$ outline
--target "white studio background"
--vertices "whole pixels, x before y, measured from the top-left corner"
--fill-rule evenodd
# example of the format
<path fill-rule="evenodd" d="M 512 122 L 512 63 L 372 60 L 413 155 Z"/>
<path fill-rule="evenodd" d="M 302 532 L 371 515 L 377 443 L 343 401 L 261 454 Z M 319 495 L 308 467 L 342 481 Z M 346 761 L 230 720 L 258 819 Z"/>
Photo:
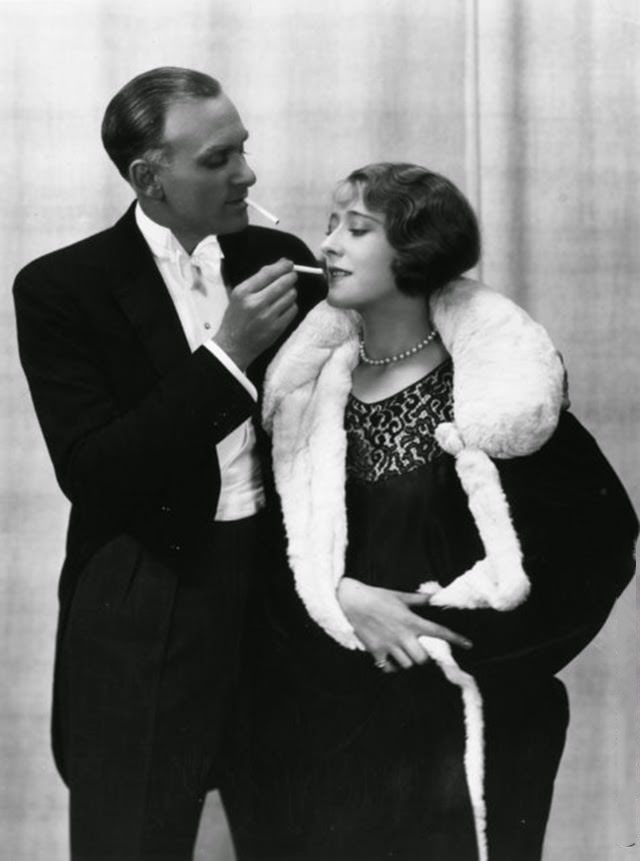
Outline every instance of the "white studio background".
<path fill-rule="evenodd" d="M 220 79 L 250 128 L 249 159 L 259 178 L 254 197 L 282 217 L 282 224 L 317 249 L 323 234 L 331 186 L 355 166 L 380 159 L 416 161 L 448 175 L 465 190 L 478 210 L 486 242 L 482 278 L 515 298 L 549 329 L 569 368 L 573 410 L 595 434 L 638 504 L 640 498 L 637 381 L 640 359 L 637 345 L 639 252 L 640 128 L 640 0 L 148 0 L 0 0 L 0 113 L 4 135 L 0 161 L 2 380 L 1 448 L 3 573 L 0 582 L 0 859 L 61 861 L 68 856 L 65 790 L 53 769 L 48 734 L 57 580 L 63 554 L 67 505 L 57 488 L 17 359 L 10 287 L 19 268 L 34 257 L 112 224 L 132 197 L 101 148 L 98 129 L 107 100 L 131 76 L 160 64 L 198 67 Z M 634 857 L 636 654 L 634 604 L 629 589 L 598 638 L 562 675 L 570 690 L 572 719 L 547 836 L 545 861 L 616 861 Z M 196 857 L 218 861 L 234 858 L 215 795 L 206 808 Z"/>

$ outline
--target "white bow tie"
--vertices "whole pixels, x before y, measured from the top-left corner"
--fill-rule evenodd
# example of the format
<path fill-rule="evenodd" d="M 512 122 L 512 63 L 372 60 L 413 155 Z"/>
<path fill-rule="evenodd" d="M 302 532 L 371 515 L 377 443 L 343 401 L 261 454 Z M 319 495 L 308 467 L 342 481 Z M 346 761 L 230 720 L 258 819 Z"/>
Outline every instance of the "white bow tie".
<path fill-rule="evenodd" d="M 224 256 L 216 238 L 212 236 L 204 239 L 196 248 L 188 259 L 193 277 L 192 282 L 192 289 L 198 290 L 205 295 L 207 294 L 207 285 L 216 284 L 220 286 L 222 282 L 221 271 L 221 262 Z"/>
<path fill-rule="evenodd" d="M 221 249 L 218 241 L 215 236 L 209 236 L 199 243 L 191 255 L 191 261 L 193 265 L 210 264 L 214 264 L 218 265 L 224 256 Z"/>

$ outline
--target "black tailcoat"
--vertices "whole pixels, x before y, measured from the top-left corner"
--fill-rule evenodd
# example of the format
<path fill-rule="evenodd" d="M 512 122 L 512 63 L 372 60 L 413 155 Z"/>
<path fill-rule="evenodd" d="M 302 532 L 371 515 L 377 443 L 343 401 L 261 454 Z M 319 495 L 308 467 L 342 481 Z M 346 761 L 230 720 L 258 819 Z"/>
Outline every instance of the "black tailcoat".
<path fill-rule="evenodd" d="M 217 564 L 213 521 L 221 484 L 215 445 L 258 409 L 248 392 L 204 346 L 191 353 L 170 297 L 148 247 L 136 225 L 133 206 L 112 228 L 32 262 L 20 272 L 14 284 L 20 355 L 59 484 L 71 503 L 66 555 L 59 586 L 60 610 L 54 692 L 53 744 L 57 767 L 71 789 L 101 793 L 90 803 L 112 805 L 114 820 L 125 831 L 142 804 L 152 763 L 160 679 L 164 679 L 164 697 L 170 701 L 172 678 L 181 686 L 187 673 L 192 690 L 198 691 L 199 674 L 211 669 L 205 658 L 166 654 L 169 626 L 184 626 L 185 650 L 203 650 L 217 661 L 219 685 L 206 678 L 206 709 L 199 693 L 193 696 L 192 712 L 200 709 L 209 725 L 208 753 L 215 759 L 221 724 L 221 708 L 228 695 L 242 599 L 237 584 L 216 576 Z M 316 263 L 306 246 L 291 234 L 251 226 L 240 233 L 220 237 L 227 282 L 234 285 L 282 257 L 307 265 Z M 324 294 L 324 283 L 315 276 L 299 276 L 300 317 Z M 254 362 L 247 372 L 258 388 L 276 345 Z M 194 596 L 187 612 L 174 610 L 178 585 Z M 166 670 L 169 658 L 180 668 L 173 676 Z M 194 714 L 176 717 L 187 726 Z M 194 760 L 202 752 L 193 738 Z"/>

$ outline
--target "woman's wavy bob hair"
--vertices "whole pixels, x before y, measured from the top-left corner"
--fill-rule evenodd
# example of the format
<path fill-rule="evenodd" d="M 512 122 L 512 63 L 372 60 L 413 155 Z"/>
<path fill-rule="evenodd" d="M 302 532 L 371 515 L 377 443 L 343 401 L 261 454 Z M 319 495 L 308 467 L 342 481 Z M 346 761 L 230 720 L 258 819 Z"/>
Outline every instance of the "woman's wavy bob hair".
<path fill-rule="evenodd" d="M 392 268 L 398 289 L 411 295 L 427 295 L 475 266 L 480 258 L 481 239 L 476 217 L 466 198 L 452 182 L 440 175 L 415 164 L 382 162 L 370 164 L 352 172 L 336 189 L 336 199 L 342 199 L 347 194 L 362 193 L 363 202 L 370 211 L 383 214 L 387 239 L 396 253 Z"/>

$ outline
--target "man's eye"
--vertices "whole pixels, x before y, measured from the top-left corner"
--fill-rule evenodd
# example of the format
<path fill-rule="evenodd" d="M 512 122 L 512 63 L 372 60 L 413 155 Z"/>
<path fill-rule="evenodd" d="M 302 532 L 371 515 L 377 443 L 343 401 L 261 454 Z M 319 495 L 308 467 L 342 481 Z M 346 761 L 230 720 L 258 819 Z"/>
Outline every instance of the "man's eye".
<path fill-rule="evenodd" d="M 246 156 L 250 154 L 243 146 L 237 150 L 232 151 L 219 155 L 214 158 L 206 160 L 203 164 L 206 168 L 213 169 L 225 166 L 229 161 L 234 152 L 244 158 Z"/>
<path fill-rule="evenodd" d="M 225 165 L 228 161 L 228 157 L 219 157 L 215 159 L 207 160 L 203 163 L 205 167 L 209 169 L 213 169 L 221 167 Z"/>
<path fill-rule="evenodd" d="M 353 228 L 353 227 L 349 229 L 350 234 L 354 236 L 361 236 L 367 233 L 368 231 L 367 229 L 363 228 Z"/>

